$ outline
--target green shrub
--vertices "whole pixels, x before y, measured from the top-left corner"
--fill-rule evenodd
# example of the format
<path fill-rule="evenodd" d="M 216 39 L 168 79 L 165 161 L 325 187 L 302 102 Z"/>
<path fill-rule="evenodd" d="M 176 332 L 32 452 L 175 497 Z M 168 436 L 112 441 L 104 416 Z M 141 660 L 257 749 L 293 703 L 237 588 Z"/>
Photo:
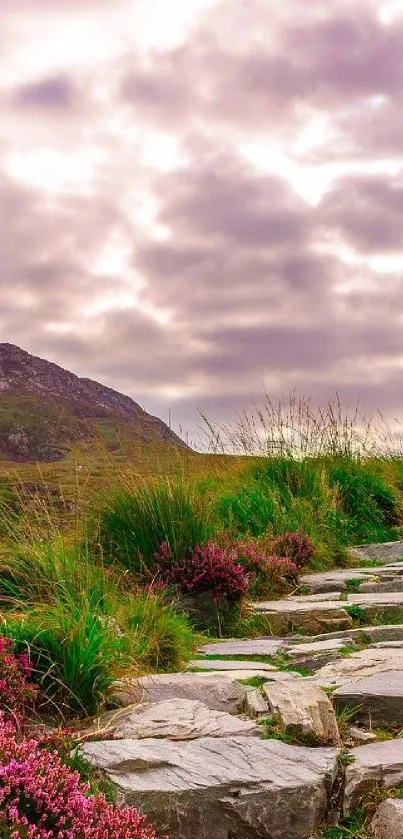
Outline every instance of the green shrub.
<path fill-rule="evenodd" d="M 172 557 L 176 560 L 182 559 L 190 549 L 205 542 L 213 534 L 214 529 L 207 500 L 195 488 L 182 482 L 171 483 L 167 482 L 156 487 L 142 488 L 136 492 L 122 491 L 115 493 L 103 507 L 99 515 L 98 534 L 99 543 L 105 558 L 117 561 L 140 576 L 147 572 L 153 572 L 154 556 L 162 543 L 167 542 Z"/>

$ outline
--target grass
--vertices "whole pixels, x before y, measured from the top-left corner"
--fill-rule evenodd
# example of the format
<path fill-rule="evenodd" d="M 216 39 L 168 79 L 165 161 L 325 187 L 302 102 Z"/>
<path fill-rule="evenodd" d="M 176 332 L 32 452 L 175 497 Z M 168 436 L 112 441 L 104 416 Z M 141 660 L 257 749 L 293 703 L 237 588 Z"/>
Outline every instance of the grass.
<path fill-rule="evenodd" d="M 124 490 L 116 493 L 109 497 L 99 512 L 96 537 L 105 558 L 117 561 L 132 572 L 139 575 L 146 571 L 153 573 L 154 558 L 162 543 L 167 543 L 170 555 L 174 561 L 182 560 L 191 548 L 208 540 L 216 532 L 206 497 L 194 487 L 182 481 L 166 481 L 156 486 L 144 487 L 135 491 Z"/>
<path fill-rule="evenodd" d="M 192 630 L 186 617 L 176 611 L 174 604 L 165 603 L 158 592 L 128 588 L 125 577 L 91 558 L 87 548 L 66 545 L 60 540 L 43 545 L 28 545 L 16 555 L 14 569 L 10 557 L 0 570 L 0 588 L 8 609 L 3 611 L 1 632 L 11 637 L 17 650 L 28 652 L 34 667 L 34 677 L 41 685 L 42 703 L 46 712 L 66 718 L 73 714 L 93 714 L 107 698 L 112 685 L 116 679 L 127 676 L 135 677 L 144 672 L 179 668 L 193 654 L 199 640 Z"/>

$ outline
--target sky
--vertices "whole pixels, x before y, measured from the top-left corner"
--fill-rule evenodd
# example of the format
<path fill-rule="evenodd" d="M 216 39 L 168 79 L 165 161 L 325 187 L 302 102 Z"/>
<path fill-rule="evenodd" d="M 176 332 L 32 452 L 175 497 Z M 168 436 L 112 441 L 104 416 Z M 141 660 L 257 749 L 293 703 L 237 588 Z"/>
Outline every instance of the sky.
<path fill-rule="evenodd" d="M 194 434 L 200 409 L 213 422 L 225 422 L 260 399 L 265 389 L 272 397 L 295 389 L 322 404 L 336 389 L 346 405 L 359 401 L 392 417 L 400 413 L 403 354 L 403 0 L 122 0 L 0 0 L 0 338 L 130 395 L 146 409 Z"/>

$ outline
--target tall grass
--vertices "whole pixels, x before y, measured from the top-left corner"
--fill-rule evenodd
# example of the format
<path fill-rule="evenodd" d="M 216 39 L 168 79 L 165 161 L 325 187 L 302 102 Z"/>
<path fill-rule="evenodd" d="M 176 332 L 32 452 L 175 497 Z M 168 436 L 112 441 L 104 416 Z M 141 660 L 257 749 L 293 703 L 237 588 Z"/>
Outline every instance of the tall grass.
<path fill-rule="evenodd" d="M 254 405 L 251 410 L 238 413 L 234 421 L 223 425 L 215 424 L 201 413 L 202 450 L 225 454 L 263 455 L 269 457 L 354 457 L 359 454 L 368 457 L 402 456 L 402 435 L 393 430 L 381 413 L 370 414 L 358 403 L 351 409 L 344 407 L 337 393 L 323 406 L 316 405 L 308 398 L 293 391 L 289 395 L 275 399 L 265 392 L 262 403 Z"/>
<path fill-rule="evenodd" d="M 197 639 L 184 616 L 177 614 L 174 606 L 164 603 L 161 596 L 150 591 L 131 590 L 127 588 L 125 576 L 93 559 L 87 546 L 65 545 L 60 537 L 55 543 L 26 545 L 15 557 L 14 565 L 10 557 L 0 565 L 0 588 L 4 609 L 0 631 L 11 637 L 18 650 L 28 652 L 34 668 L 34 675 L 40 686 L 42 701 L 47 710 L 66 717 L 72 714 L 91 714 L 106 700 L 111 686 L 116 679 L 126 676 L 134 677 L 149 670 L 178 668 L 193 654 Z"/>
<path fill-rule="evenodd" d="M 215 529 L 207 496 L 202 494 L 192 485 L 182 481 L 172 482 L 167 481 L 155 486 L 145 487 L 135 491 L 123 490 L 112 493 L 100 511 L 97 526 L 97 538 L 104 557 L 118 562 L 135 574 L 141 575 L 147 570 L 152 572 L 155 555 L 163 542 L 167 542 L 171 557 L 179 559 L 186 555 L 189 549 L 208 540 L 213 534 Z"/>

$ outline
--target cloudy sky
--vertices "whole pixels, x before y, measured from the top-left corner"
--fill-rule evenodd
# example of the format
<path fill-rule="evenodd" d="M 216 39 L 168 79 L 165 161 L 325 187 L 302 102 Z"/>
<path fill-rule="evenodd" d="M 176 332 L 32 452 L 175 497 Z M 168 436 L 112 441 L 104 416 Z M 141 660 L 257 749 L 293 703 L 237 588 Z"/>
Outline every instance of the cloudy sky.
<path fill-rule="evenodd" d="M 403 356 L 403 0 L 128 0 L 0 0 L 0 337 L 128 394 L 166 420 L 170 408 L 174 427 L 195 428 L 198 408 L 220 422 L 259 399 L 264 387 L 271 395 L 296 388 L 321 402 L 336 388 L 347 403 L 360 399 L 393 415 L 400 410 Z"/>

